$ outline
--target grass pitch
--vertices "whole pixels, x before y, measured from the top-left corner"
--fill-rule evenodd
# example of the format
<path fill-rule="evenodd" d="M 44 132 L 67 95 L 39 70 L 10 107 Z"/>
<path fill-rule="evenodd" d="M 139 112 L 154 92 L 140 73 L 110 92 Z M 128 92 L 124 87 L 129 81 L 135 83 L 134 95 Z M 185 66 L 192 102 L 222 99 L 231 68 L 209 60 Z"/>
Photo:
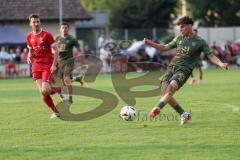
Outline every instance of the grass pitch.
<path fill-rule="evenodd" d="M 54 159 L 61 160 L 74 160 L 78 159 L 85 160 L 121 160 L 125 159 L 136 160 L 177 160 L 181 159 L 186 160 L 224 160 L 228 159 L 235 160 L 239 159 L 240 153 L 240 70 L 234 69 L 227 71 L 216 69 L 204 71 L 204 82 L 199 85 L 190 85 L 186 84 L 175 96 L 184 109 L 192 112 L 192 121 L 188 124 L 184 126 L 179 126 L 179 117 L 168 105 L 163 109 L 161 118 L 154 121 L 148 121 L 146 115 L 158 100 L 158 97 L 144 98 L 138 98 L 136 107 L 140 114 L 136 118 L 134 122 L 124 122 L 119 117 L 119 110 L 126 104 L 118 96 L 119 102 L 117 108 L 105 115 L 98 118 L 87 121 L 71 122 L 50 119 L 50 111 L 42 102 L 34 82 L 30 79 L 0 80 L 0 107 L 1 111 L 0 122 L 0 160 L 41 160 L 50 160 Z M 93 98 L 78 96 L 74 96 L 74 104 L 71 109 L 72 113 L 85 112 L 92 109 L 102 102 Z M 117 95 L 112 86 L 111 80 L 109 75 L 100 75 L 95 83 L 86 83 L 84 86 L 108 92 Z M 55 103 L 59 102 L 58 96 L 54 96 Z M 137 77 L 137 72 L 132 74 Z"/>

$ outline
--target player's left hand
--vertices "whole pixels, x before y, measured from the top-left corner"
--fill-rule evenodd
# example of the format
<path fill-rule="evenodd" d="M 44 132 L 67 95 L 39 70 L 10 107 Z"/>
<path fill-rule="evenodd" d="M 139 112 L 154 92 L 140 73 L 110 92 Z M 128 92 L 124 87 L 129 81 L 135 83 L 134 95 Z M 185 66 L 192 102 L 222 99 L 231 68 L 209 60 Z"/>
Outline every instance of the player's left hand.
<path fill-rule="evenodd" d="M 229 63 L 221 63 L 220 66 L 222 69 L 228 70 L 229 65 L 227 64 Z"/>

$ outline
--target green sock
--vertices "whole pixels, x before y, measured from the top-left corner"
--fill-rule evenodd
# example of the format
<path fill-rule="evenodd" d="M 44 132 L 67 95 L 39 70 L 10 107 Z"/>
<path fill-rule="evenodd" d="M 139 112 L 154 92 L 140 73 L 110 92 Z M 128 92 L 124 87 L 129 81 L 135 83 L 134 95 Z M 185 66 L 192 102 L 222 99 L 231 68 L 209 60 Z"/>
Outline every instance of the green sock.
<path fill-rule="evenodd" d="M 179 113 L 180 116 L 184 111 L 182 107 L 178 104 L 174 107 L 174 110 L 178 113 Z"/>
<path fill-rule="evenodd" d="M 157 106 L 158 108 L 162 109 L 166 104 L 162 101 L 160 101 Z"/>

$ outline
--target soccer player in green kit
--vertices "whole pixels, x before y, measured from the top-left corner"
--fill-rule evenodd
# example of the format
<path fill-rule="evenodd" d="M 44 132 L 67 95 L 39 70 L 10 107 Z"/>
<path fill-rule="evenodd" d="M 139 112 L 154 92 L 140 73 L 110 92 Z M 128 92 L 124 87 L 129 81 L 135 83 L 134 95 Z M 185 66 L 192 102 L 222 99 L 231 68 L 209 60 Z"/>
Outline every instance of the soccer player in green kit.
<path fill-rule="evenodd" d="M 181 123 L 182 125 L 186 123 L 191 119 L 191 115 L 184 110 L 173 97 L 174 93 L 181 88 L 189 77 L 196 65 L 202 51 L 214 64 L 215 64 L 224 69 L 228 69 L 228 64 L 220 61 L 210 50 L 205 40 L 198 36 L 194 34 L 192 28 L 193 24 L 193 20 L 185 15 L 184 17 L 180 18 L 177 24 L 180 28 L 181 35 L 173 39 L 169 44 L 165 45 L 157 44 L 150 40 L 145 38 L 143 40 L 145 44 L 161 51 L 166 51 L 171 49 L 176 48 L 176 54 L 169 65 L 166 72 L 163 76 L 161 82 L 161 98 L 158 104 L 151 111 L 149 115 L 150 119 L 154 119 L 158 115 L 160 114 L 160 110 L 168 103 L 181 117 Z"/>
<path fill-rule="evenodd" d="M 61 35 L 57 36 L 55 40 L 56 41 L 59 52 L 58 69 L 59 74 L 64 84 L 65 86 L 66 84 L 68 95 L 68 99 L 69 103 L 73 104 L 72 95 L 72 88 L 71 84 L 72 80 L 72 72 L 74 68 L 73 49 L 73 47 L 76 47 L 78 51 L 79 55 L 81 53 L 83 53 L 81 49 L 77 39 L 70 35 L 69 34 L 69 24 L 65 22 L 63 22 L 60 27 L 60 31 Z M 83 83 L 82 79 L 78 79 L 82 86 L 83 84 Z M 62 99 L 64 97 L 60 95 Z M 84 56 L 80 57 L 83 58 L 83 57 Z"/>

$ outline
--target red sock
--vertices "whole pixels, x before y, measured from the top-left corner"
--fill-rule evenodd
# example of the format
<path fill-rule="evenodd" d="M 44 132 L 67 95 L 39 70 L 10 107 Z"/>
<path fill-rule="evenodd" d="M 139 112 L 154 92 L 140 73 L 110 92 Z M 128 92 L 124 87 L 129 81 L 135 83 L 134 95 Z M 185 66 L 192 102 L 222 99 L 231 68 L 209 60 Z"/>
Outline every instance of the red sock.
<path fill-rule="evenodd" d="M 50 92 L 51 95 L 56 93 L 60 94 L 61 92 L 61 88 L 59 87 L 51 87 L 51 94 Z"/>
<path fill-rule="evenodd" d="M 43 96 L 43 100 L 52 111 L 52 112 L 57 113 L 59 113 L 53 102 L 53 101 L 50 95 L 46 96 Z"/>

